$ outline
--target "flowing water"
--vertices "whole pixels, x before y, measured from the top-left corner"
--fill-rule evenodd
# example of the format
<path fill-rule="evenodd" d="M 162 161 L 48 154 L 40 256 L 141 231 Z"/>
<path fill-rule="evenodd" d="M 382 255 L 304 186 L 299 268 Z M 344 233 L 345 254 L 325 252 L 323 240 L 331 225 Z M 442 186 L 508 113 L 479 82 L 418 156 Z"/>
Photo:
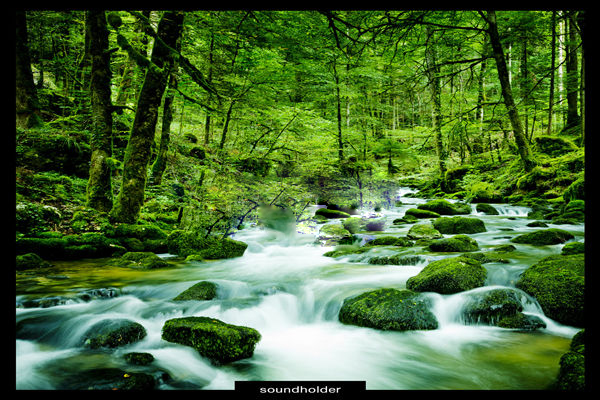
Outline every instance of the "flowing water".
<path fill-rule="evenodd" d="M 500 287 L 512 287 L 521 272 L 542 257 L 560 253 L 562 245 L 538 247 L 518 244 L 508 263 L 487 263 L 488 277 L 485 287 L 451 295 L 429 293 L 439 325 L 437 330 L 394 332 L 344 325 L 337 320 L 338 311 L 345 298 L 380 287 L 404 288 L 407 280 L 433 260 L 456 255 L 452 253 L 431 253 L 418 246 L 405 249 L 406 254 L 420 257 L 409 265 L 369 265 L 369 257 L 392 254 L 390 248 L 375 248 L 368 253 L 333 259 L 322 255 L 333 248 L 314 243 L 318 227 L 304 226 L 304 233 L 287 234 L 255 227 L 237 232 L 234 237 L 250 245 L 242 257 L 226 260 L 181 263 L 170 269 L 145 271 L 109 266 L 106 259 L 56 263 L 50 270 L 17 272 L 16 389 L 67 389 L 82 371 L 111 367 L 150 373 L 160 377 L 159 389 L 233 389 L 235 380 L 364 380 L 368 389 L 544 389 L 555 379 L 559 358 L 566 351 L 577 328 L 562 325 L 546 317 L 535 300 L 522 292 L 524 312 L 541 317 L 548 326 L 532 333 L 467 323 L 462 318 L 461 309 L 471 294 Z M 252 357 L 223 366 L 214 366 L 191 348 L 161 340 L 161 329 L 166 320 L 183 316 L 208 316 L 228 323 L 253 327 L 263 335 Z M 82 336 L 93 324 L 105 318 L 124 318 L 140 323 L 149 334 L 141 341 L 112 350 L 93 350 L 82 348 Z M 492 246 L 509 243 L 511 237 L 534 229 L 526 226 L 528 208 L 495 204 L 501 215 L 490 216 L 477 213 L 474 205 L 472 214 L 485 221 L 487 232 L 471 235 L 483 250 Z M 397 194 L 404 205 L 380 212 L 387 222 L 386 234 L 405 235 L 411 225 L 395 227 L 390 222 L 425 200 L 405 197 L 411 190 L 403 189 Z M 216 300 L 172 302 L 176 295 L 201 280 L 209 280 L 218 284 L 218 295 Z M 130 366 L 121 355 L 133 351 L 151 353 L 156 360 L 148 366 Z M 584 240 L 584 225 L 554 226 L 572 232 L 577 240 Z M 37 305 L 27 301 L 38 298 L 56 299 L 52 306 Z"/>

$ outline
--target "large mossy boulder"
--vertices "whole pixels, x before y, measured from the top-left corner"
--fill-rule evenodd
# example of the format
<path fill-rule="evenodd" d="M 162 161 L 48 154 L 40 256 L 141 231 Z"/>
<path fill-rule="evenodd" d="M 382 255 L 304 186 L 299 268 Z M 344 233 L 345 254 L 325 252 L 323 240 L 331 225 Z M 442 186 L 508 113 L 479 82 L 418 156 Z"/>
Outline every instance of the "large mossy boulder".
<path fill-rule="evenodd" d="M 568 139 L 561 137 L 556 136 L 552 136 L 542 135 L 544 136 L 539 136 L 534 139 L 536 150 L 541 153 L 547 154 L 551 157 L 557 157 L 576 150 L 579 148 Z"/>
<path fill-rule="evenodd" d="M 341 225 L 333 223 L 322 225 L 317 239 L 322 242 L 327 246 L 338 244 L 351 244 L 353 239 L 353 235 L 346 229 Z"/>
<path fill-rule="evenodd" d="M 423 292 L 430 291 L 445 294 L 450 294 L 468 290 L 484 285 L 487 274 L 486 270 L 479 261 L 470 258 L 459 256 L 460 257 L 447 258 L 431 262 L 416 275 L 407 279 L 406 288 L 414 291 Z"/>
<path fill-rule="evenodd" d="M 499 213 L 497 209 L 491 205 L 486 203 L 478 203 L 476 206 L 476 210 L 477 212 L 481 212 L 487 215 L 499 215 Z"/>
<path fill-rule="evenodd" d="M 315 216 L 318 216 L 323 217 L 328 219 L 345 218 L 349 218 L 350 214 L 347 213 L 339 210 L 335 210 L 326 208 L 320 208 L 315 212 Z"/>
<path fill-rule="evenodd" d="M 105 319 L 95 324 L 87 330 L 83 337 L 83 342 L 84 346 L 94 349 L 105 347 L 114 348 L 136 342 L 144 338 L 147 334 L 146 330 L 141 324 L 125 319 Z"/>
<path fill-rule="evenodd" d="M 176 230 L 170 233 L 167 239 L 168 252 L 174 254 L 185 257 L 195 254 L 198 258 L 209 259 L 224 259 L 228 258 L 241 257 L 248 246 L 246 243 L 228 238 L 220 239 L 212 236 L 204 237 L 193 231 Z"/>
<path fill-rule="evenodd" d="M 444 199 L 435 199 L 423 204 L 417 206 L 418 209 L 431 211 L 437 213 L 441 215 L 448 215 L 471 214 L 471 206 L 467 204 L 463 203 L 452 203 Z"/>
<path fill-rule="evenodd" d="M 529 244 L 538 246 L 562 244 L 574 238 L 574 235 L 564 230 L 553 228 L 544 230 L 540 230 L 520 235 L 511 239 L 511 242 L 521 244 Z"/>
<path fill-rule="evenodd" d="M 406 290 L 401 290 L 385 288 L 363 293 L 357 296 L 345 299 L 339 313 L 340 322 L 347 324 L 384 330 L 404 331 L 409 330 L 424 330 L 435 329 L 439 326 L 437 320 L 429 309 L 430 305 L 426 298 L 421 294 Z"/>
<path fill-rule="evenodd" d="M 168 262 L 162 259 L 154 253 L 150 252 L 127 252 L 113 262 L 118 266 L 136 269 L 144 270 L 148 270 L 160 268 L 166 268 L 171 266 Z"/>
<path fill-rule="evenodd" d="M 405 247 L 409 247 L 413 246 L 413 242 L 405 237 L 387 236 L 381 236 L 369 241 L 365 245 L 366 247 L 379 246 L 392 246 Z"/>
<path fill-rule="evenodd" d="M 21 254 L 34 253 L 47 260 L 68 260 L 88 258 L 108 257 L 126 252 L 126 248 L 120 245 L 119 241 L 109 238 L 102 234 L 93 232 L 74 235 L 63 235 L 57 232 L 42 232 L 33 237 L 23 237 L 16 240 L 16 253 Z"/>
<path fill-rule="evenodd" d="M 433 227 L 443 234 L 471 234 L 485 232 L 487 231 L 484 223 L 481 219 L 468 217 L 462 217 L 458 216 L 456 217 L 444 217 L 438 218 L 433 221 Z"/>
<path fill-rule="evenodd" d="M 428 218 L 436 218 L 440 217 L 440 214 L 436 212 L 423 209 L 413 208 L 406 210 L 405 215 L 409 215 L 414 216 L 414 217 L 419 219 Z"/>
<path fill-rule="evenodd" d="M 16 270 L 20 270 L 40 268 L 50 267 L 51 265 L 50 263 L 42 259 L 41 257 L 34 253 L 27 253 L 25 254 L 16 256 Z"/>
<path fill-rule="evenodd" d="M 172 300 L 176 301 L 197 300 L 210 300 L 214 299 L 217 295 L 217 284 L 207 281 L 202 281 L 195 284 L 178 295 Z"/>
<path fill-rule="evenodd" d="M 449 238 L 445 238 L 433 241 L 429 244 L 428 249 L 435 252 L 468 252 L 475 251 L 479 250 L 478 244 L 476 240 L 466 235 L 456 235 Z"/>
<path fill-rule="evenodd" d="M 523 307 L 521 300 L 521 295 L 518 291 L 508 288 L 500 288 L 487 291 L 472 293 L 465 305 L 463 311 L 463 317 L 466 323 L 471 323 L 493 325 L 505 328 L 524 330 L 533 330 L 546 327 L 545 323 L 536 316 L 528 315 L 522 313 Z"/>
<path fill-rule="evenodd" d="M 222 364 L 250 357 L 253 355 L 255 347 L 261 338 L 260 333 L 253 328 L 228 324 L 216 319 L 205 317 L 185 317 L 167 320 L 162 329 L 162 338 L 167 341 L 193 347 L 203 356 L 209 359 L 216 364 Z"/>
<path fill-rule="evenodd" d="M 443 238 L 443 235 L 436 229 L 434 227 L 430 222 L 426 224 L 417 224 L 412 226 L 409 230 L 406 237 L 409 239 L 416 240 L 422 239 L 429 240 Z"/>
<path fill-rule="evenodd" d="M 557 390 L 582 391 L 585 389 L 585 330 L 580 330 L 573 338 L 570 345 L 569 351 L 562 355 L 559 363 L 560 367 L 556 382 L 553 388 Z"/>
<path fill-rule="evenodd" d="M 537 299 L 545 315 L 563 324 L 580 327 L 584 327 L 584 309 L 585 268 L 584 253 L 569 255 L 555 255 L 544 258 L 524 271 L 521 275 L 515 286 Z"/>

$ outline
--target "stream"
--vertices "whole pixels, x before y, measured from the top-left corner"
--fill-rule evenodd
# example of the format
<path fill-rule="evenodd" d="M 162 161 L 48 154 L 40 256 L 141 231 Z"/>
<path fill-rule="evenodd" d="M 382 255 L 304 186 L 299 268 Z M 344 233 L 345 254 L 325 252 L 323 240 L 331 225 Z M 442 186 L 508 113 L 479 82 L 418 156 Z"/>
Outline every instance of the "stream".
<path fill-rule="evenodd" d="M 320 225 L 313 225 L 291 235 L 254 226 L 235 233 L 233 238 L 249 244 L 245 254 L 239 258 L 200 262 L 182 262 L 173 268 L 145 271 L 109 266 L 106 259 L 53 262 L 54 267 L 32 271 L 18 271 L 16 278 L 16 389 L 67 389 L 82 371 L 112 367 L 161 375 L 158 389 L 233 389 L 235 380 L 365 380 L 367 390 L 438 389 L 545 389 L 557 376 L 560 356 L 568 350 L 571 338 L 579 329 L 559 324 L 545 316 L 535 300 L 522 292 L 525 313 L 536 315 L 546 323 L 546 328 L 530 332 L 466 323 L 461 318 L 462 307 L 471 294 L 500 287 L 513 287 L 521 272 L 543 257 L 560 253 L 562 245 L 538 246 L 516 244 L 509 263 L 483 263 L 488 272 L 486 286 L 452 295 L 429 294 L 440 327 L 436 330 L 396 332 L 346 325 L 339 322 L 338 312 L 344 299 L 377 288 L 405 288 L 406 281 L 434 260 L 453 256 L 457 253 L 433 253 L 419 246 L 401 248 L 408 255 L 419 257 L 415 265 L 368 265 L 369 257 L 394 254 L 399 248 L 375 247 L 368 252 L 335 259 L 322 255 L 333 249 L 314 242 Z M 253 327 L 263 335 L 252 357 L 222 366 L 214 366 L 192 348 L 161 340 L 161 329 L 166 320 L 184 316 L 207 316 L 232 324 Z M 509 242 L 516 235 L 539 229 L 526 227 L 528 208 L 503 204 L 492 204 L 501 215 L 478 214 L 473 203 L 471 215 L 484 220 L 487 232 L 468 235 L 477 241 L 481 250 Z M 144 326 L 148 335 L 136 343 L 108 350 L 89 350 L 81 345 L 83 334 L 96 322 L 107 318 L 126 318 Z M 393 226 L 392 221 L 426 200 L 406 197 L 412 190 L 403 187 L 397 194 L 403 205 L 379 212 L 386 221 L 386 234 L 403 237 L 412 225 Z M 201 280 L 210 280 L 219 286 L 217 299 L 208 301 L 171 301 L 177 295 Z M 131 366 L 121 356 L 129 352 L 148 352 L 155 359 L 149 366 Z M 579 242 L 584 240 L 584 225 L 552 225 L 548 227 L 568 230 Z M 26 306 L 28 301 L 37 298 L 59 299 L 51 307 Z"/>

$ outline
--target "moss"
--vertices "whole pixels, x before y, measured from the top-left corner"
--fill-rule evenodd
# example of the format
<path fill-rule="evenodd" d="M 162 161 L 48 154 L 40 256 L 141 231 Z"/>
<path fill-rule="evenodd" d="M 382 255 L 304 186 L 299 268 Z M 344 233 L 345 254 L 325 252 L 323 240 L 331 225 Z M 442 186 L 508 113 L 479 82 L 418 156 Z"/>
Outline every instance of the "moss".
<path fill-rule="evenodd" d="M 102 347 L 107 347 L 112 348 L 121 346 L 136 342 L 144 338 L 147 334 L 145 328 L 141 325 L 132 321 L 124 319 L 106 319 L 95 324 L 84 334 L 83 339 L 84 346 L 94 349 Z"/>
<path fill-rule="evenodd" d="M 328 219 L 341 218 L 349 218 L 350 216 L 351 215 L 347 213 L 342 211 L 337 210 L 333 210 L 325 208 L 320 208 L 315 212 L 315 216 L 319 216 L 324 217 Z"/>
<path fill-rule="evenodd" d="M 415 265 L 419 264 L 423 259 L 418 255 L 408 256 L 398 254 L 396 255 L 390 256 L 374 257 L 369 259 L 368 263 L 375 265 Z"/>
<path fill-rule="evenodd" d="M 432 200 L 424 204 L 421 204 L 417 206 L 418 209 L 432 211 L 437 213 L 441 215 L 448 215 L 469 214 L 471 213 L 471 209 L 470 205 L 461 203 L 451 203 L 444 199 L 435 199 L 437 200 Z"/>
<path fill-rule="evenodd" d="M 486 232 L 487 230 L 483 221 L 477 218 L 472 218 L 462 217 L 442 217 L 433 221 L 433 227 L 441 233 L 444 234 L 471 234 L 483 232 Z"/>
<path fill-rule="evenodd" d="M 166 261 L 162 259 L 155 254 L 151 252 L 127 252 L 113 262 L 118 266 L 145 270 L 170 267 L 171 265 Z"/>
<path fill-rule="evenodd" d="M 227 238 L 223 239 L 219 239 L 214 237 L 210 237 L 204 238 L 192 231 L 176 230 L 170 233 L 167 239 L 167 248 L 169 253 L 185 257 L 193 254 L 205 259 L 218 259 L 238 257 L 243 255 L 248 245 L 245 243 Z"/>
<path fill-rule="evenodd" d="M 365 246 L 371 247 L 372 246 L 412 246 L 412 242 L 407 239 L 403 237 L 387 236 L 383 236 L 374 239 L 366 243 Z"/>
<path fill-rule="evenodd" d="M 21 270 L 37 268 L 42 268 L 51 266 L 51 264 L 44 260 L 38 255 L 34 253 L 29 253 L 25 254 L 16 256 L 16 270 Z"/>
<path fill-rule="evenodd" d="M 153 362 L 154 358 L 152 354 L 143 352 L 132 352 L 126 353 L 123 357 L 127 363 L 135 365 L 147 365 Z"/>
<path fill-rule="evenodd" d="M 444 236 L 431 224 L 418 224 L 413 226 L 409 230 L 407 234 L 407 238 L 415 240 L 422 239 L 430 239 L 428 240 L 441 238 Z"/>
<path fill-rule="evenodd" d="M 476 209 L 478 212 L 482 212 L 488 215 L 499 215 L 499 212 L 492 206 L 486 203 L 479 203 L 476 205 Z"/>
<path fill-rule="evenodd" d="M 465 200 L 474 203 L 495 203 L 502 202 L 502 197 L 494 185 L 488 182 L 476 182 L 469 187 L 467 196 L 466 196 Z"/>
<path fill-rule="evenodd" d="M 585 268 L 584 253 L 570 255 L 557 255 L 544 258 L 524 271 L 521 275 L 515 286 L 536 298 L 545 315 L 561 323 L 573 326 L 584 326 L 584 293 L 585 283 L 584 272 Z"/>
<path fill-rule="evenodd" d="M 541 230 L 523 234 L 511 239 L 511 242 L 515 243 L 524 244 L 529 244 L 538 246 L 547 245 L 552 245 L 565 243 L 565 242 L 574 238 L 572 234 L 566 231 L 554 228 L 550 228 L 552 229 Z"/>
<path fill-rule="evenodd" d="M 217 286 L 215 283 L 207 281 L 202 281 L 197 283 L 183 292 L 176 296 L 173 300 L 175 301 L 198 300 L 211 300 L 217 296 Z"/>
<path fill-rule="evenodd" d="M 122 248 L 117 240 L 112 240 L 99 233 L 88 233 L 79 235 L 68 235 L 61 237 L 45 237 L 39 238 L 29 237 L 21 238 L 16 240 L 16 254 L 35 253 L 44 259 L 55 260 L 69 260 L 83 258 L 109 257 L 116 253 L 122 252 Z"/>
<path fill-rule="evenodd" d="M 414 217 L 419 219 L 426 218 L 437 218 L 441 215 L 436 212 L 420 209 L 411 208 L 411 209 L 406 210 L 405 215 L 409 215 L 414 216 Z"/>
<path fill-rule="evenodd" d="M 361 254 L 371 250 L 367 247 L 359 247 L 348 245 L 343 245 L 341 246 L 337 246 L 335 250 L 327 252 L 322 255 L 329 257 L 335 258 L 352 254 Z"/>
<path fill-rule="evenodd" d="M 479 248 L 477 242 L 473 239 L 465 235 L 457 235 L 450 238 L 446 238 L 433 241 L 428 247 L 430 251 L 441 252 L 464 252 L 477 251 Z"/>
<path fill-rule="evenodd" d="M 489 291 L 473 293 L 470 297 L 464 308 L 463 314 L 466 321 L 473 323 L 479 323 L 495 325 L 501 318 L 513 315 L 524 310 L 520 301 L 518 293 L 512 289 L 494 289 Z"/>
<path fill-rule="evenodd" d="M 569 242 L 564 245 L 561 251 L 562 256 L 563 255 L 569 255 L 576 254 L 585 253 L 585 244 L 580 242 Z"/>
<path fill-rule="evenodd" d="M 499 327 L 510 329 L 515 329 L 525 331 L 532 331 L 538 329 L 542 329 L 546 327 L 546 324 L 539 317 L 518 312 L 512 315 L 505 316 L 500 319 L 496 325 Z"/>
<path fill-rule="evenodd" d="M 585 178 L 581 177 L 572 183 L 565 191 L 563 195 L 564 200 L 568 203 L 572 200 L 585 200 Z"/>
<path fill-rule="evenodd" d="M 349 217 L 351 218 L 344 219 L 342 223 L 342 226 L 352 234 L 355 234 L 360 231 L 363 227 L 363 222 L 361 218 L 355 217 Z"/>
<path fill-rule="evenodd" d="M 355 297 L 345 299 L 339 313 L 339 319 L 342 323 L 385 330 L 406 331 L 404 330 L 436 329 L 438 325 L 436 318 L 429 310 L 429 302 L 420 294 L 408 290 L 384 289 L 367 292 Z"/>
<path fill-rule="evenodd" d="M 339 242 L 345 239 L 352 239 L 352 234 L 347 230 L 340 225 L 334 224 L 327 224 L 322 226 L 319 232 L 318 240 L 327 240 L 328 244 L 331 244 L 331 241 Z"/>
<path fill-rule="evenodd" d="M 408 279 L 406 285 L 407 289 L 423 292 L 424 291 L 431 291 L 443 294 L 449 294 L 472 289 L 484 285 L 487 272 L 480 262 L 466 257 L 458 256 L 460 257 L 448 258 L 439 260 L 432 262 L 425 267 L 415 276 Z"/>
<path fill-rule="evenodd" d="M 193 347 L 203 356 L 208 358 L 214 363 L 219 364 L 231 362 L 252 356 L 256 345 L 261 338 L 260 333 L 254 329 L 249 327 L 232 325 L 219 320 L 206 317 L 186 317 L 167 320 L 162 329 L 162 338 L 168 341 Z"/>

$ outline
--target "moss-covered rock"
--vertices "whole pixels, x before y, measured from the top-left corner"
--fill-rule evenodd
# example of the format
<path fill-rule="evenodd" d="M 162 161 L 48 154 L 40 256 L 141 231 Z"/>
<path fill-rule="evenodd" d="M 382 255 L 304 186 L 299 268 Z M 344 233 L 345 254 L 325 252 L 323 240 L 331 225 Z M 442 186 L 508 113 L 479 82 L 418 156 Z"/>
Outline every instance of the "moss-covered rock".
<path fill-rule="evenodd" d="M 476 182 L 469 187 L 467 193 L 465 200 L 466 200 L 472 203 L 495 203 L 502 202 L 502 197 L 499 191 L 495 187 L 492 183 L 486 182 Z"/>
<path fill-rule="evenodd" d="M 435 212 L 441 215 L 448 215 L 471 214 L 471 206 L 467 204 L 461 203 L 452 203 L 444 199 L 435 199 L 423 204 L 417 206 L 418 209 L 426 210 Z"/>
<path fill-rule="evenodd" d="M 569 202 L 573 200 L 585 200 L 585 178 L 581 177 L 575 181 L 570 185 L 567 188 L 563 194 L 563 198 L 565 202 Z"/>
<path fill-rule="evenodd" d="M 338 244 L 351 244 L 353 239 L 353 235 L 341 225 L 333 223 L 322 225 L 317 239 L 323 242 L 327 246 Z"/>
<path fill-rule="evenodd" d="M 62 216 L 58 209 L 52 206 L 35 203 L 25 202 L 19 202 L 16 205 L 15 223 L 16 221 L 16 231 L 23 234 L 31 234 L 51 229 L 60 223 Z"/>
<path fill-rule="evenodd" d="M 384 330 L 391 330 L 402 331 L 409 330 L 436 329 L 438 325 L 436 318 L 429 310 L 430 303 L 421 294 L 406 290 L 401 290 L 385 288 L 363 293 L 357 296 L 345 299 L 339 313 L 339 319 L 341 323 Z"/>
<path fill-rule="evenodd" d="M 561 250 L 561 254 L 564 255 L 569 255 L 576 254 L 585 253 L 585 243 L 579 242 L 570 242 L 565 244 Z"/>
<path fill-rule="evenodd" d="M 29 253 L 25 254 L 16 256 L 16 270 L 20 270 L 40 268 L 50 267 L 51 265 L 50 263 L 42 259 L 41 257 L 34 253 Z"/>
<path fill-rule="evenodd" d="M 123 357 L 127 363 L 135 365 L 148 365 L 154 361 L 154 357 L 152 354 L 143 352 L 130 352 L 123 355 Z"/>
<path fill-rule="evenodd" d="M 558 375 L 555 383 L 552 388 L 557 390 L 580 391 L 585 390 L 585 330 L 580 330 L 573 338 L 570 345 L 569 351 L 562 355 L 559 362 L 560 366 Z"/>
<path fill-rule="evenodd" d="M 476 206 L 476 211 L 481 212 L 487 215 L 499 215 L 499 214 L 498 210 L 489 204 L 485 203 L 478 203 Z"/>
<path fill-rule="evenodd" d="M 122 254 L 124 250 L 119 241 L 107 238 L 100 233 L 86 233 L 79 235 L 54 236 L 34 237 L 23 237 L 16 240 L 16 254 L 36 253 L 41 257 L 48 260 L 68 260 L 86 258 L 108 257 L 118 254 Z"/>
<path fill-rule="evenodd" d="M 414 217 L 419 219 L 428 218 L 437 218 L 441 215 L 436 212 L 431 211 L 422 209 L 415 208 L 411 208 L 411 209 L 406 210 L 405 215 L 409 215 L 414 216 Z"/>
<path fill-rule="evenodd" d="M 256 329 L 243 326 L 232 325 L 216 319 L 205 317 L 184 317 L 167 320 L 162 329 L 162 338 L 167 341 L 193 347 L 203 356 L 209 358 L 214 364 L 223 364 L 252 356 L 256 345 L 262 337 Z"/>
<path fill-rule="evenodd" d="M 361 218 L 355 217 L 352 217 L 345 219 L 342 221 L 342 225 L 346 230 L 352 234 L 356 234 L 357 233 L 362 229 L 363 229 L 365 224 Z"/>
<path fill-rule="evenodd" d="M 75 374 L 62 378 L 59 389 L 64 390 L 133 390 L 138 391 L 155 389 L 158 382 L 152 375 L 146 373 L 129 371 L 117 368 L 94 368 L 80 371 Z"/>
<path fill-rule="evenodd" d="M 343 218 L 349 218 L 350 214 L 347 213 L 339 210 L 335 210 L 324 208 L 320 208 L 315 212 L 315 216 L 319 216 L 324 217 L 328 219 Z"/>
<path fill-rule="evenodd" d="M 476 260 L 460 256 L 459 257 L 447 258 L 432 262 L 425 267 L 415 276 L 408 279 L 406 285 L 407 289 L 421 292 L 428 291 L 437 292 L 443 294 L 450 294 L 472 289 L 484 285 L 487 274 L 486 269 Z"/>
<path fill-rule="evenodd" d="M 217 284 L 207 281 L 202 281 L 195 284 L 178 295 L 172 300 L 176 301 L 197 300 L 211 300 L 217 296 Z"/>
<path fill-rule="evenodd" d="M 578 148 L 573 142 L 568 139 L 562 137 L 556 136 L 552 136 L 545 135 L 541 136 L 538 136 L 534 138 L 535 147 L 538 152 L 546 154 L 552 157 L 557 157 L 570 152 L 577 150 Z"/>
<path fill-rule="evenodd" d="M 569 255 L 555 255 L 544 258 L 524 271 L 521 275 L 515 286 L 536 298 L 546 316 L 564 324 L 581 327 L 584 323 L 584 295 L 585 281 L 584 274 L 585 270 L 584 253 Z"/>
<path fill-rule="evenodd" d="M 511 263 L 508 259 L 508 255 L 506 252 L 492 251 L 485 251 L 487 252 L 468 253 L 461 255 L 465 257 L 474 259 L 478 261 L 483 264 L 488 263 Z"/>
<path fill-rule="evenodd" d="M 523 331 L 532 331 L 538 329 L 542 329 L 546 327 L 546 325 L 541 318 L 534 315 L 526 314 L 519 312 L 512 315 L 506 316 L 500 319 L 496 324 L 498 327 L 510 329 L 515 329 Z"/>
<path fill-rule="evenodd" d="M 365 243 L 365 246 L 369 247 L 376 246 L 389 246 L 410 247 L 414 244 L 414 243 L 405 237 L 387 236 L 381 236 Z"/>
<path fill-rule="evenodd" d="M 368 261 L 369 264 L 378 265 L 417 265 L 422 261 L 422 257 L 417 255 L 407 255 L 397 254 L 390 256 L 383 256 L 370 258 Z"/>
<path fill-rule="evenodd" d="M 239 257 L 243 255 L 248 245 L 245 243 L 228 238 L 221 239 L 210 236 L 205 238 L 192 231 L 176 230 L 170 233 L 167 239 L 168 253 L 175 254 L 184 257 L 195 254 L 204 259 L 219 259 Z"/>
<path fill-rule="evenodd" d="M 523 234 L 511 239 L 511 243 L 528 244 L 539 246 L 546 245 L 552 245 L 564 243 L 574 238 L 574 236 L 570 233 L 561 229 L 551 228 L 552 229 L 540 230 L 524 234 Z"/>
<path fill-rule="evenodd" d="M 487 231 L 484 223 L 481 219 L 468 217 L 459 217 L 444 217 L 438 218 L 433 221 L 433 227 L 441 233 L 444 234 L 473 234 Z"/>
<path fill-rule="evenodd" d="M 435 252 L 466 252 L 477 251 L 479 248 L 476 240 L 465 235 L 456 235 L 452 237 L 435 240 L 429 244 L 428 249 Z"/>
<path fill-rule="evenodd" d="M 337 258 L 338 257 L 345 256 L 353 254 L 361 254 L 369 251 L 371 249 L 368 247 L 361 247 L 350 245 L 344 245 L 340 246 L 337 246 L 336 249 L 322 254 L 327 257 Z"/>
<path fill-rule="evenodd" d="M 127 252 L 118 259 L 114 261 L 115 265 L 131 268 L 145 270 L 170 267 L 171 265 L 166 261 L 162 259 L 155 254 L 151 252 Z"/>
<path fill-rule="evenodd" d="M 429 240 L 443 238 L 443 236 L 432 224 L 429 223 L 425 224 L 417 224 L 412 226 L 409 230 L 407 234 L 407 238 L 414 240 L 424 239 Z"/>
<path fill-rule="evenodd" d="M 83 336 L 83 342 L 84 346 L 94 349 L 104 347 L 114 348 L 136 342 L 144 338 L 147 334 L 145 329 L 141 324 L 125 319 L 105 319 L 93 325 Z"/>

